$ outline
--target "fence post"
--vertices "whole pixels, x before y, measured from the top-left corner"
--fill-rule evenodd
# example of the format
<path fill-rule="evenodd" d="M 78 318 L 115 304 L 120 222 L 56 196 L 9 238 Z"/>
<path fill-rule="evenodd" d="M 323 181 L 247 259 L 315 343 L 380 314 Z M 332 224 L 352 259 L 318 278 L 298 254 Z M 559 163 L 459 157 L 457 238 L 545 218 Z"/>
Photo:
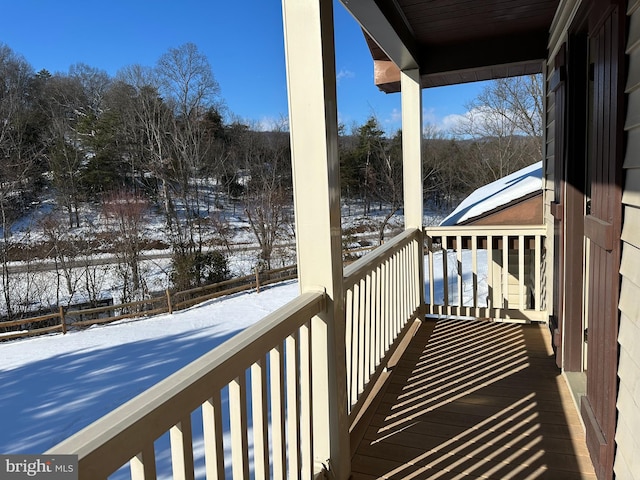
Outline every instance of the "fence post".
<path fill-rule="evenodd" d="M 166 289 L 165 294 L 166 292 L 167 305 L 168 309 L 168 313 L 172 315 L 173 311 L 171 300 L 171 295 L 169 289 Z"/>
<path fill-rule="evenodd" d="M 62 333 L 65 334 L 67 333 L 67 329 L 65 317 L 64 312 L 64 310 L 62 306 L 59 306 L 59 315 L 62 329 Z"/>
<path fill-rule="evenodd" d="M 255 268 L 256 286 L 256 293 L 260 293 L 260 285 L 259 270 L 257 266 Z"/>

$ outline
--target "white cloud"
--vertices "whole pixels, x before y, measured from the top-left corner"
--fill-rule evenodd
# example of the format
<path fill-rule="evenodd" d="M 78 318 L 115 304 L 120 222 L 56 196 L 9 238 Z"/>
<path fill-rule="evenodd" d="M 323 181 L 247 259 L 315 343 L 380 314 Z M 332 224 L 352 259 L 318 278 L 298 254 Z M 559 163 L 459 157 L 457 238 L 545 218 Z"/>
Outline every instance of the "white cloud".
<path fill-rule="evenodd" d="M 443 117 L 438 115 L 435 108 L 423 108 L 423 122 L 425 135 L 431 135 L 437 132 L 446 136 L 450 134 L 463 122 L 467 120 L 469 113 L 461 114 L 449 114 Z"/>
<path fill-rule="evenodd" d="M 444 117 L 438 124 L 439 128 L 444 131 L 450 132 L 455 130 L 463 123 L 468 121 L 469 116 L 469 112 L 464 114 L 451 114 Z"/>
<path fill-rule="evenodd" d="M 254 128 L 258 131 L 284 131 L 288 130 L 288 119 L 283 116 L 276 117 L 268 116 L 264 116 L 260 118 L 260 120 L 256 121 Z"/>
<path fill-rule="evenodd" d="M 394 108 L 391 112 L 389 116 L 385 121 L 386 124 L 394 125 L 395 124 L 401 124 L 402 118 L 402 113 L 400 109 Z"/>
<path fill-rule="evenodd" d="M 433 107 L 428 109 L 423 109 L 423 123 L 426 124 L 437 125 L 438 123 L 438 118 Z"/>
<path fill-rule="evenodd" d="M 343 69 L 341 69 L 336 75 L 336 80 L 339 85 L 342 79 L 350 79 L 355 77 L 355 73 L 349 70 Z"/>

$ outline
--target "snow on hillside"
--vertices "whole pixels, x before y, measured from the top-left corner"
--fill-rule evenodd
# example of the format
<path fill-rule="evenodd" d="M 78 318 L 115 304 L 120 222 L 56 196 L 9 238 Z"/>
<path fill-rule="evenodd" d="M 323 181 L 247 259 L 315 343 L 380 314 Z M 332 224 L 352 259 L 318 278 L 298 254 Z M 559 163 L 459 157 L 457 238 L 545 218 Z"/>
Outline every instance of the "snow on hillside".
<path fill-rule="evenodd" d="M 88 265 L 71 269 L 67 272 L 54 268 L 55 264 L 53 257 L 42 260 L 34 258 L 27 262 L 9 262 L 8 268 L 21 270 L 11 274 L 10 295 L 14 312 L 31 311 L 35 312 L 59 305 L 81 304 L 97 298 L 102 299 L 111 298 L 116 304 L 130 299 L 123 299 L 123 288 L 122 269 L 113 253 L 94 251 L 84 252 L 71 260 L 80 260 Z M 205 229 L 204 237 L 207 248 L 217 248 L 227 256 L 231 276 L 242 276 L 251 274 L 260 261 L 259 245 L 252 231 L 244 210 L 233 203 L 219 203 L 220 209 L 210 212 L 224 228 L 222 234 L 213 223 Z M 149 259 L 141 261 L 140 268 L 146 290 L 150 292 L 162 292 L 171 286 L 172 264 L 164 217 L 156 209 L 151 209 L 145 219 L 141 236 L 148 242 L 167 245 L 166 249 L 158 248 L 142 252 Z M 362 204 L 349 202 L 344 204 L 342 221 L 345 248 L 356 248 L 377 243 L 381 221 L 388 211 L 382 206 L 373 209 L 365 216 Z M 42 229 L 42 219 L 53 211 L 53 199 L 43 201 L 32 209 L 27 216 L 15 224 L 10 239 L 13 243 L 26 246 L 35 246 L 48 240 Z M 67 240 L 96 239 L 113 228 L 96 206 L 85 205 L 81 211 L 81 226 L 65 232 Z M 272 268 L 295 264 L 295 237 L 285 235 L 279 242 L 273 253 Z M 387 239 L 402 229 L 403 221 L 402 211 L 398 211 L 386 228 Z M 424 219 L 425 225 L 435 225 L 442 219 L 443 215 L 436 212 L 427 212 Z M 0 315 L 6 312 L 6 304 L 0 301 Z M 107 259 L 111 259 L 113 263 L 103 263 Z"/>

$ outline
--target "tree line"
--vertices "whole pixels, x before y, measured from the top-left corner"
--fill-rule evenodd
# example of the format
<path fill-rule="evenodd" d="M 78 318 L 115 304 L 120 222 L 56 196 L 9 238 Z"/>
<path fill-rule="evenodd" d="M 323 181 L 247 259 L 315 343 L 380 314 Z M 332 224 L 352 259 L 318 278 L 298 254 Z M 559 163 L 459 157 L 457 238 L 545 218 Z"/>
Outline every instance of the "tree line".
<path fill-rule="evenodd" d="M 0 44 L 0 260 L 4 309 L 8 317 L 29 299 L 16 298 L 10 262 L 19 258 L 21 248 L 11 236 L 16 226 L 46 194 L 55 198 L 54 210 L 40 224 L 48 255 L 59 266 L 62 285 L 70 295 L 77 281 L 65 267 L 72 258 L 95 251 L 103 233 L 96 233 L 93 238 L 74 239 L 73 232 L 87 222 L 83 215 L 87 206 L 97 207 L 109 224 L 110 238 L 102 238 L 119 259 L 124 291 L 122 302 L 139 299 L 148 293 L 140 266 L 140 253 L 147 247 L 143 233 L 145 218 L 151 209 L 163 214 L 167 243 L 173 254 L 173 282 L 180 290 L 229 275 L 222 251 L 229 246 L 228 225 L 220 212 L 224 201 L 243 211 L 260 248 L 259 268 L 270 268 L 275 247 L 283 239 L 293 237 L 290 147 L 286 118 L 267 133 L 248 122 L 230 118 L 209 62 L 194 44 L 188 43 L 163 53 L 154 66 L 129 65 L 113 76 L 85 64 L 72 65 L 67 73 L 34 72 L 28 62 L 6 45 Z M 446 132 L 430 127 L 425 128 L 423 168 L 426 200 L 434 207 L 446 209 L 471 190 L 541 158 L 541 85 L 537 76 L 496 82 L 469 105 L 469 114 L 458 123 L 457 131 Z M 341 186 L 344 200 L 361 202 L 366 215 L 376 205 L 385 207 L 380 236 L 384 235 L 384 225 L 402 207 L 401 130 L 388 135 L 373 115 L 363 124 L 340 130 Z M 87 291 L 91 275 L 83 276 Z M 221 249 L 211 251 L 212 241 Z"/>

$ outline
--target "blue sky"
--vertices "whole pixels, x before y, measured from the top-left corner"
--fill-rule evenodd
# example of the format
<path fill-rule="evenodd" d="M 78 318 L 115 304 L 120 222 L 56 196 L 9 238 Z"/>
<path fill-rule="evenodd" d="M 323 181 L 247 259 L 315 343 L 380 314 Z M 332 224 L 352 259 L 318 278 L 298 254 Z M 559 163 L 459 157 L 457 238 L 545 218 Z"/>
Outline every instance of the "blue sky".
<path fill-rule="evenodd" d="M 0 0 L 0 41 L 22 55 L 37 71 L 44 68 L 52 72 L 67 72 L 70 65 L 80 62 L 105 70 L 112 76 L 122 67 L 133 64 L 151 66 L 170 48 L 192 41 L 208 58 L 229 112 L 243 120 L 266 124 L 287 115 L 287 103 L 281 6 L 280 0 L 159 0 L 155 1 L 145 0 Z M 336 2 L 335 14 L 336 30 L 336 69 L 339 78 L 338 91 L 339 120 L 349 128 L 355 123 L 363 123 L 371 115 L 375 115 L 390 134 L 400 127 L 400 99 L 398 94 L 386 95 L 373 86 L 373 64 L 360 29 L 350 15 Z M 425 122 L 443 126 L 451 115 L 465 113 L 464 105 L 479 93 L 481 85 L 470 84 L 459 86 L 425 90 L 423 103 Z"/>

